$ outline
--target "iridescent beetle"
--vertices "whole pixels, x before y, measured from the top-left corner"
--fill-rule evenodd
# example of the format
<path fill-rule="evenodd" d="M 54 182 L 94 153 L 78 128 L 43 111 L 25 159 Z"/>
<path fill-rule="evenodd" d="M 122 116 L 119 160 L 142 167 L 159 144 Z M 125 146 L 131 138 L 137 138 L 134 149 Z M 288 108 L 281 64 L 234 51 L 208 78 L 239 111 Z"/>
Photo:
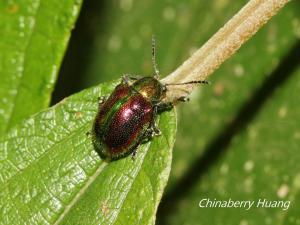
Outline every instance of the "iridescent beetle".
<path fill-rule="evenodd" d="M 113 161 L 124 157 L 131 154 L 134 159 L 137 147 L 142 143 L 146 142 L 156 135 L 160 135 L 160 131 L 155 122 L 156 115 L 164 111 L 169 110 L 173 107 L 173 102 L 163 102 L 167 91 L 167 86 L 172 85 L 183 85 L 195 83 L 203 83 L 207 84 L 208 82 L 204 80 L 200 81 L 194 81 L 177 84 L 164 84 L 159 81 L 159 73 L 156 62 L 155 45 L 155 41 L 152 37 L 152 58 L 155 75 L 140 78 L 124 75 L 121 82 L 114 90 L 109 97 L 103 96 L 99 98 L 99 109 L 94 121 L 92 132 L 92 141 L 95 149 L 102 159 L 109 161 Z M 180 97 L 178 101 L 185 101 L 187 97 Z"/>

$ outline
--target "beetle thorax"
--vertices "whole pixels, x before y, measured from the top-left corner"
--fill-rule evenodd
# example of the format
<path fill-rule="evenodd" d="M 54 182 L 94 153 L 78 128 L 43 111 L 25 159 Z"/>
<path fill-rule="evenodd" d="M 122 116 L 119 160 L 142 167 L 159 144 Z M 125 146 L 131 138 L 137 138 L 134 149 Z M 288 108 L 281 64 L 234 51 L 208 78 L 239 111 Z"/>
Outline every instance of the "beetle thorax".
<path fill-rule="evenodd" d="M 145 98 L 150 101 L 157 101 L 161 99 L 163 94 L 163 84 L 161 84 L 158 80 L 153 77 L 145 77 L 138 80 L 133 84 L 133 88 L 137 91 Z"/>
<path fill-rule="evenodd" d="M 144 98 L 148 99 L 152 98 L 155 94 L 155 92 L 154 87 L 148 86 L 147 86 L 143 87 L 143 88 L 139 90 L 139 92 Z"/>

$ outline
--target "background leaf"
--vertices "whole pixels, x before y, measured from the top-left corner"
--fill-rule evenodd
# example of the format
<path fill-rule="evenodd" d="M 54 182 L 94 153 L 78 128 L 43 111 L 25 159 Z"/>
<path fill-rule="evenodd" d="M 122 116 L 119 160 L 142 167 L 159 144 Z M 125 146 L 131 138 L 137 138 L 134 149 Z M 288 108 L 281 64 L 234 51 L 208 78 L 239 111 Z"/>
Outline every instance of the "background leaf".
<path fill-rule="evenodd" d="M 15 0 L 13 1 L 0 1 L 0 8 L 0 76 L 1 80 L 0 85 L 0 135 L 6 131 L 23 119 L 41 110 L 48 106 L 53 88 L 64 52 L 72 29 L 80 8 L 81 0 L 71 0 L 63 1 L 53 0 L 49 1 L 33 0 Z"/>
<path fill-rule="evenodd" d="M 160 224 L 219 224 L 269 224 L 295 223 L 298 218 L 299 196 L 297 185 L 299 167 L 294 163 L 298 156 L 296 149 L 299 145 L 296 123 L 299 119 L 296 102 L 298 98 L 296 92 L 299 88 L 296 69 L 299 65 L 299 48 L 300 26 L 299 1 L 291 1 L 290 3 L 211 77 L 212 86 L 200 88 L 192 94 L 190 103 L 178 106 L 179 126 L 174 152 L 174 159 L 166 195 L 161 204 L 158 216 Z M 235 1 L 198 1 L 194 0 L 182 1 L 107 1 L 100 3 L 85 3 L 67 55 L 55 95 L 56 101 L 68 94 L 95 83 L 118 77 L 123 73 L 144 74 L 152 74 L 150 45 L 152 33 L 156 35 L 159 67 L 163 76 L 172 71 L 186 59 L 193 50 L 199 47 L 248 1 L 243 0 Z M 283 200 L 293 199 L 288 212 L 278 209 L 259 209 L 251 211 L 218 209 L 199 209 L 198 203 L 201 198 L 206 197 L 225 199 L 231 198 L 257 200 L 258 196 L 274 199 L 279 199 L 277 192 L 281 190 L 289 190 Z M 274 173 L 265 173 L 263 165 L 270 168 Z M 76 82 L 72 82 L 74 74 L 80 74 Z M 252 187 L 251 191 L 245 188 L 248 185 Z M 286 94 L 291 87 L 290 97 Z M 290 110 L 296 112 L 289 115 Z M 282 218 L 277 220 L 269 218 Z"/>
<path fill-rule="evenodd" d="M 112 91 L 117 83 L 110 83 L 86 90 L 67 99 L 51 108 L 39 113 L 12 129 L 7 135 L 0 139 L 0 191 L 0 221 L 6 224 L 52 224 L 56 223 L 77 224 L 79 220 L 84 224 L 100 224 L 107 223 L 122 224 L 129 222 L 133 224 L 141 223 L 145 224 L 154 223 L 157 207 L 170 172 L 171 160 L 171 150 L 173 145 L 176 126 L 174 111 L 162 114 L 159 119 L 159 125 L 162 135 L 143 145 L 138 150 L 135 162 L 129 157 L 108 164 L 102 161 L 93 149 L 90 138 L 86 137 L 86 132 L 90 130 L 97 108 L 97 96 L 106 95 Z"/>

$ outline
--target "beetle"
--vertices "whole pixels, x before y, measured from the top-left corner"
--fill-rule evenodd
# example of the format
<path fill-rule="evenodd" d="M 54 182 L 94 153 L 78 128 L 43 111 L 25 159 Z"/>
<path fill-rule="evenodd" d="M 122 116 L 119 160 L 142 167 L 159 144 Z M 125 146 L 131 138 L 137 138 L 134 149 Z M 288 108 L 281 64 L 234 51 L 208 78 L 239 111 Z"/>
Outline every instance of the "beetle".
<path fill-rule="evenodd" d="M 169 110 L 173 108 L 173 102 L 162 102 L 166 95 L 168 85 L 184 85 L 194 83 L 203 83 L 207 84 L 208 82 L 204 80 L 200 81 L 194 81 L 178 84 L 164 84 L 159 81 L 159 73 L 155 58 L 155 41 L 152 37 L 152 58 L 155 76 L 147 76 L 139 78 L 134 76 L 124 75 L 120 84 L 117 85 L 109 97 L 103 96 L 99 98 L 98 112 L 94 120 L 92 131 L 91 131 L 94 148 L 103 160 L 108 161 L 113 161 L 127 156 L 131 154 L 133 159 L 136 155 L 136 151 L 139 145 L 148 141 L 155 136 L 162 134 L 154 121 L 158 113 Z M 180 97 L 178 101 L 186 101 L 187 97 Z"/>

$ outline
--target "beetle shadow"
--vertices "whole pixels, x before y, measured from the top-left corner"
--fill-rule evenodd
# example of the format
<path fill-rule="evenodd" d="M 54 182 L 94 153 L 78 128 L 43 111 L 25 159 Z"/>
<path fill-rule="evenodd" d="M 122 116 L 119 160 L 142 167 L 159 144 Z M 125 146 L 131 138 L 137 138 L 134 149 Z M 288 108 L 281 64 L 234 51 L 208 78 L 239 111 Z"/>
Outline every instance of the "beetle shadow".
<path fill-rule="evenodd" d="M 51 105 L 53 105 L 64 98 L 85 88 L 83 84 L 91 60 L 97 36 L 95 33 L 102 36 L 108 28 L 105 24 L 110 16 L 107 9 L 108 1 L 83 1 L 79 16 L 75 28 L 72 33 L 67 50 L 63 59 L 53 94 L 52 93 Z"/>
<path fill-rule="evenodd" d="M 277 89 L 283 85 L 288 79 L 292 77 L 293 73 L 300 65 L 300 40 L 291 48 L 291 50 L 284 58 L 274 71 L 268 76 L 266 78 L 259 88 L 258 87 L 251 98 L 241 106 L 232 122 L 227 125 L 206 147 L 203 155 L 196 159 L 185 174 L 185 176 L 178 180 L 174 186 L 163 197 L 158 209 L 157 224 L 167 224 L 167 219 L 170 213 L 174 214 L 174 210 L 177 210 L 177 207 L 182 199 L 191 191 L 195 184 L 199 182 L 204 174 L 225 154 L 234 136 L 236 135 L 246 128 L 249 123 L 254 119 L 268 99 L 272 96 Z"/>

